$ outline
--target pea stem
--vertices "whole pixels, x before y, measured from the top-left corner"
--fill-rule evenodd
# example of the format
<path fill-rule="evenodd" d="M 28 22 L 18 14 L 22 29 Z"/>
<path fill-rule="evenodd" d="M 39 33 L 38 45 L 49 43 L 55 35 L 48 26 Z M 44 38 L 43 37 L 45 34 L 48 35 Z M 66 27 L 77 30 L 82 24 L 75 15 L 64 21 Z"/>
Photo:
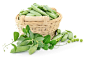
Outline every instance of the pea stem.
<path fill-rule="evenodd" d="M 4 44 L 3 46 L 4 46 L 3 48 L 4 51 L 4 48 L 6 47 L 7 48 L 8 45 L 12 44 L 14 41 L 12 43 L 10 43 L 7 45 Z M 5 45 L 5 46 L 4 45 Z"/>

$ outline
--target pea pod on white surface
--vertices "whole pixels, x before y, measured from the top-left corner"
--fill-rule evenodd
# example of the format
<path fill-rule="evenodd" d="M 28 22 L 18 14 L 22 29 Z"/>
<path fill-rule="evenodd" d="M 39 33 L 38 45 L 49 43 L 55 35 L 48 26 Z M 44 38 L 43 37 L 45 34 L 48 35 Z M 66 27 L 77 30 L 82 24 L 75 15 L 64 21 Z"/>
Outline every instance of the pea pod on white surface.
<path fill-rule="evenodd" d="M 23 52 L 29 50 L 30 46 L 18 46 L 16 50 L 16 52 L 14 48 L 12 49 L 10 53 L 14 53 Z"/>
<path fill-rule="evenodd" d="M 67 40 L 68 34 L 65 34 L 61 40 L 61 42 L 63 42 Z"/>
<path fill-rule="evenodd" d="M 69 32 L 68 35 L 68 39 L 71 39 L 69 40 L 73 39 L 73 33 Z"/>
<path fill-rule="evenodd" d="M 56 35 L 52 40 L 57 40 L 55 41 L 59 42 L 63 36 L 62 34 L 58 34 L 60 35 Z"/>

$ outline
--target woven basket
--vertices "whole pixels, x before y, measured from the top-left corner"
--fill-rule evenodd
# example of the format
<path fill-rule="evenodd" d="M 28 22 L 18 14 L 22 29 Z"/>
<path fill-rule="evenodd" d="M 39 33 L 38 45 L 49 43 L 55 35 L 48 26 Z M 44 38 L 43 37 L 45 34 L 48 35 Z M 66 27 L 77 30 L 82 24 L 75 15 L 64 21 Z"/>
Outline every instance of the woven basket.
<path fill-rule="evenodd" d="M 20 35 L 22 32 L 22 28 L 25 28 L 27 24 L 28 25 L 29 25 L 32 32 L 34 33 L 38 33 L 44 36 L 49 35 L 51 36 L 51 40 L 55 35 L 55 31 L 58 29 L 61 19 L 62 19 L 62 15 L 61 14 L 57 12 L 59 15 L 59 17 L 55 19 L 51 20 L 49 20 L 49 17 L 45 16 L 33 16 L 35 17 L 31 16 L 27 16 L 23 15 L 20 17 L 20 21 L 18 18 L 19 18 L 19 15 L 17 15 L 15 20 L 18 28 L 19 30 Z M 50 8 L 52 9 L 56 11 L 56 9 L 54 8 Z"/>

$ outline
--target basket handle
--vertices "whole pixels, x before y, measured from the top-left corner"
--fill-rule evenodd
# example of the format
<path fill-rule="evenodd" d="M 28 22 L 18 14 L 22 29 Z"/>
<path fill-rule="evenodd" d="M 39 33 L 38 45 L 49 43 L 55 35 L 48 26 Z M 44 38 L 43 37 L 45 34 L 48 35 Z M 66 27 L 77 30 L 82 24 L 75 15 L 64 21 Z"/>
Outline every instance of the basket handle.
<path fill-rule="evenodd" d="M 24 24 L 24 22 L 43 22 L 44 25 L 47 25 L 48 20 L 49 22 L 49 17 L 45 16 L 28 16 L 22 15 L 19 20 L 19 15 L 17 15 L 15 21 L 20 24 Z"/>
<path fill-rule="evenodd" d="M 29 22 L 43 22 L 44 25 L 46 25 L 49 20 L 49 17 L 45 16 L 25 16 L 25 17 L 24 21 Z"/>

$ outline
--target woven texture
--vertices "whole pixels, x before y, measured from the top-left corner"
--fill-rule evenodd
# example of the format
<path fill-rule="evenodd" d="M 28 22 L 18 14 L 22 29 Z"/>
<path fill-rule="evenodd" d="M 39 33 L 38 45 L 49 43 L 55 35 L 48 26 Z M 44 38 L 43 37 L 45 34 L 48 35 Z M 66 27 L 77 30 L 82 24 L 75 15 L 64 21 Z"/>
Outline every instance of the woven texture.
<path fill-rule="evenodd" d="M 58 29 L 61 19 L 62 19 L 62 15 L 61 14 L 57 12 L 59 15 L 59 17 L 55 19 L 51 20 L 49 20 L 49 17 L 45 16 L 37 16 L 35 17 L 22 15 L 20 18 L 20 20 L 18 19 L 19 15 L 17 15 L 15 20 L 20 33 L 22 33 L 22 28 L 25 28 L 27 24 L 28 25 L 29 25 L 32 32 L 34 33 L 38 33 L 44 36 L 49 35 L 51 36 L 51 40 L 55 35 L 55 31 Z M 52 9 L 56 11 L 55 7 L 54 9 L 53 7 Z"/>

